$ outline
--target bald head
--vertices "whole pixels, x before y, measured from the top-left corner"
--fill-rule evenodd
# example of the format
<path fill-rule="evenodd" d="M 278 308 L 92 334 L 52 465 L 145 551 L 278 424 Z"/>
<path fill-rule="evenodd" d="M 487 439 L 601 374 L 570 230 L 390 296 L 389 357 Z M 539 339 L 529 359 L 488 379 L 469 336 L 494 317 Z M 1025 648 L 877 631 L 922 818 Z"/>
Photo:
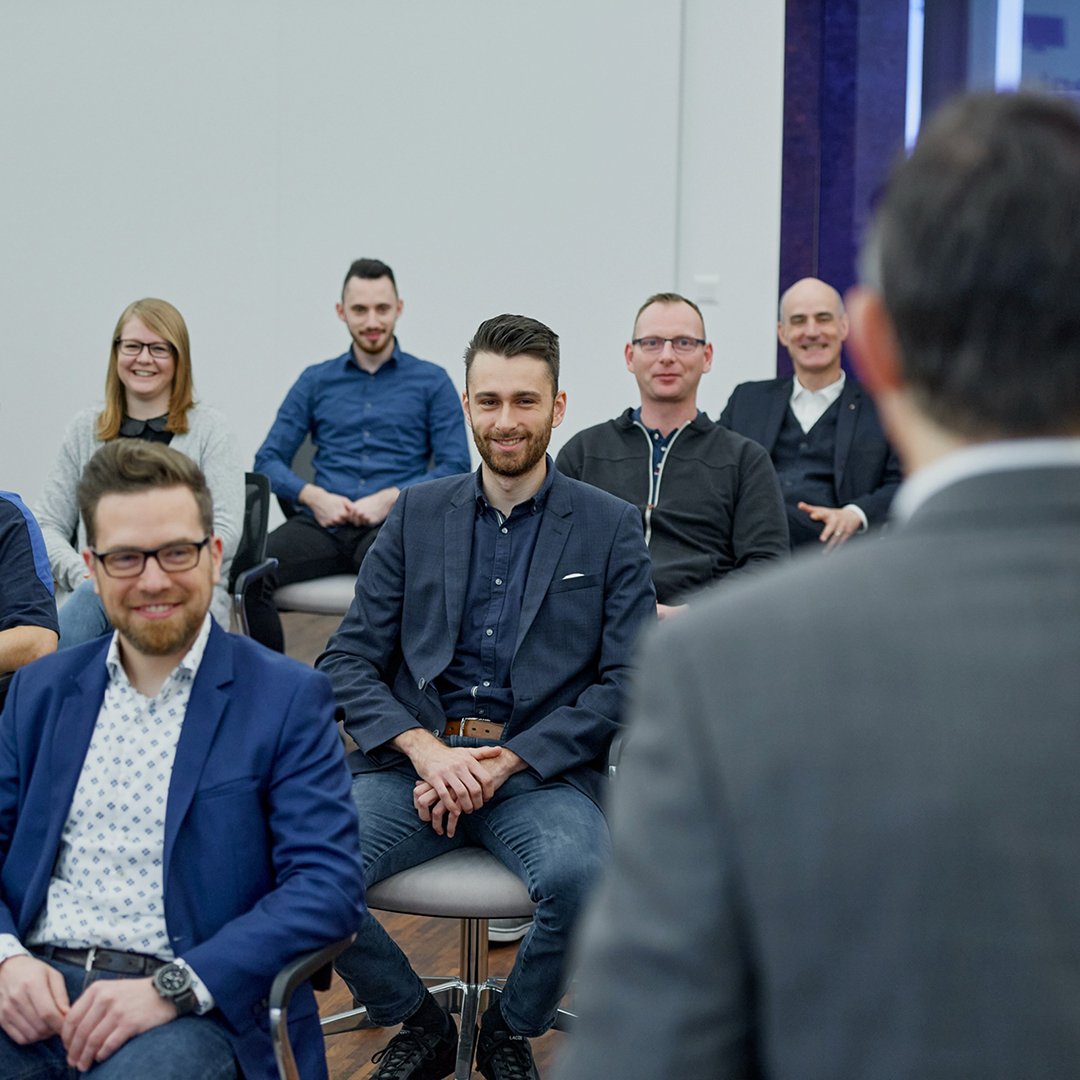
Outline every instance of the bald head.
<path fill-rule="evenodd" d="M 829 298 L 839 316 L 845 314 L 843 300 L 839 292 L 829 284 L 819 279 L 812 277 L 806 277 L 793 283 L 780 297 L 778 312 L 778 321 L 783 323 L 785 315 L 785 306 L 789 298 L 796 300 L 803 297 L 818 297 L 822 299 Z"/>
<path fill-rule="evenodd" d="M 800 382 L 809 389 L 818 389 L 836 380 L 840 376 L 842 346 L 848 335 L 848 323 L 842 299 L 836 288 L 818 279 L 809 277 L 797 281 L 782 294 L 779 308 L 778 337 L 790 355 Z"/>

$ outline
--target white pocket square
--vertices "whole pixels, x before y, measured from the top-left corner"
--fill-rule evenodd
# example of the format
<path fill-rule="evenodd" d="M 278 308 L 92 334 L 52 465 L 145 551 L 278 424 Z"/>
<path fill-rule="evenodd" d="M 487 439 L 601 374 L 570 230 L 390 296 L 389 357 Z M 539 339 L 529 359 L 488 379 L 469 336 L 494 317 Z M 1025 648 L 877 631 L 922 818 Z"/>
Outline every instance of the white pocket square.
<path fill-rule="evenodd" d="M 564 580 L 562 581 L 578 578 L 584 577 L 584 574 L 580 572 L 574 572 L 566 575 L 560 580 Z"/>

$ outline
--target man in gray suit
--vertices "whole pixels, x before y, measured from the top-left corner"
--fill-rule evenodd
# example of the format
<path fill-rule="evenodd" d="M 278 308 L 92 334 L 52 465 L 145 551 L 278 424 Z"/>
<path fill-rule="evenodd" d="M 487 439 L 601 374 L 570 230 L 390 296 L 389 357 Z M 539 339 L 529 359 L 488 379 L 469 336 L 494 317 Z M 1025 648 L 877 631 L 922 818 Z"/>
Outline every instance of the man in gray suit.
<path fill-rule="evenodd" d="M 644 655 L 632 728 L 611 811 L 615 864 L 587 928 L 578 1003 L 581 1015 L 561 1080 L 592 1078 L 985 1078 L 1080 1077 L 1080 306 L 1080 114 L 1064 101 L 1032 95 L 965 97 L 942 111 L 891 177 L 864 260 L 863 285 L 849 296 L 854 351 L 864 380 L 910 475 L 894 505 L 895 528 L 876 544 L 846 550 L 827 563 L 804 561 L 720 595 L 659 632 Z"/>

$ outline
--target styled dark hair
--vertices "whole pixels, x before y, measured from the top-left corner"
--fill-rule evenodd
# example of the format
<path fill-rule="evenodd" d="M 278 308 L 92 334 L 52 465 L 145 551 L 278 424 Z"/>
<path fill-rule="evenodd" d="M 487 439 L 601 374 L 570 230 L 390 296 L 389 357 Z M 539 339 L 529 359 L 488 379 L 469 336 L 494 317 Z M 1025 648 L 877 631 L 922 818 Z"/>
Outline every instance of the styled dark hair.
<path fill-rule="evenodd" d="M 477 352 L 488 352 L 505 358 L 524 354 L 542 360 L 548 367 L 554 393 L 558 393 L 559 381 L 559 339 L 557 334 L 542 322 L 523 315 L 503 314 L 489 319 L 481 323 L 467 347 L 464 355 L 467 389 L 469 371 Z"/>
<path fill-rule="evenodd" d="M 203 473 L 197 464 L 185 455 L 163 444 L 136 439 L 120 438 L 107 443 L 96 452 L 85 467 L 77 491 L 79 506 L 84 523 L 88 544 L 92 547 L 96 542 L 96 508 L 102 497 L 109 494 L 129 494 L 160 488 L 186 486 L 195 498 L 202 526 L 207 534 L 213 532 L 213 511 L 212 498 Z"/>
<path fill-rule="evenodd" d="M 919 410 L 948 432 L 979 440 L 1080 432 L 1080 113 L 1063 99 L 1024 93 L 967 95 L 947 105 L 927 124 L 910 158 L 894 166 L 863 257 L 862 278 L 880 291 L 895 328 L 904 376 Z"/>
<path fill-rule="evenodd" d="M 634 320 L 634 333 L 636 333 L 637 322 L 641 315 L 646 309 L 654 304 L 673 304 L 680 303 L 688 305 L 696 312 L 702 323 L 702 335 L 705 336 L 705 325 L 703 313 L 697 303 L 675 292 L 661 292 L 652 295 L 639 307 Z"/>
<path fill-rule="evenodd" d="M 343 293 L 348 281 L 354 277 L 366 280 L 374 280 L 385 277 L 389 279 L 396 295 L 396 281 L 392 269 L 385 263 L 378 259 L 362 258 L 354 261 L 349 268 L 345 277 L 342 288 Z"/>

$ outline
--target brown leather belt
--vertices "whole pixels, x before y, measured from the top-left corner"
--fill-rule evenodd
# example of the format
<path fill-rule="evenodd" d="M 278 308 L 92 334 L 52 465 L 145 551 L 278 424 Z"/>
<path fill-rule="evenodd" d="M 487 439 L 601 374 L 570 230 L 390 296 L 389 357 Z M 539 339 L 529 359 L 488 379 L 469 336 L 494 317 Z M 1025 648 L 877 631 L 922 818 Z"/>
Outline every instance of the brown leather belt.
<path fill-rule="evenodd" d="M 500 740 L 505 726 L 501 723 L 494 723 L 480 718 L 470 717 L 447 720 L 443 736 L 462 736 L 479 739 Z"/>
<path fill-rule="evenodd" d="M 139 976 L 153 974 L 167 962 L 156 957 L 137 953 L 100 948 L 76 949 L 47 945 L 34 947 L 33 951 L 47 959 L 53 959 L 80 967 L 87 971 L 92 970 L 101 970 L 115 973 Z"/>

